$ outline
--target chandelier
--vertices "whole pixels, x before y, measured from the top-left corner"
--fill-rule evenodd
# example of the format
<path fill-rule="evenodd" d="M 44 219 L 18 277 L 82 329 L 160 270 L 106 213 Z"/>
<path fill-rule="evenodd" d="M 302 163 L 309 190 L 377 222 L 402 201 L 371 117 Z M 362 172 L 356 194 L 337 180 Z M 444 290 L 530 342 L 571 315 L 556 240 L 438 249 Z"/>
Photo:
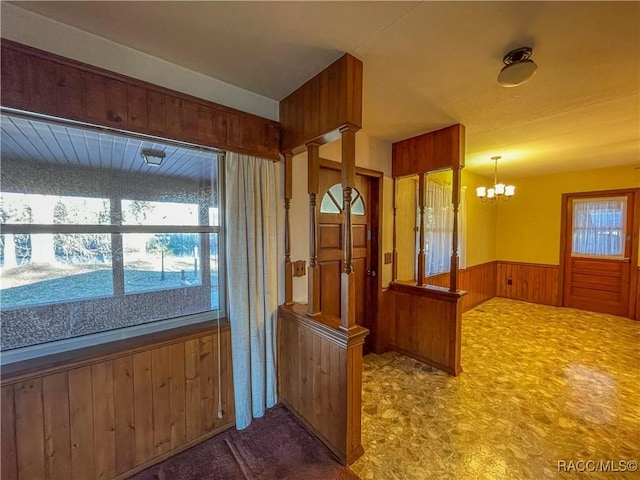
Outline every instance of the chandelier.
<path fill-rule="evenodd" d="M 488 200 L 494 201 L 497 199 L 501 199 L 507 202 L 515 193 L 515 186 L 511 185 L 506 185 L 502 183 L 498 183 L 497 167 L 497 163 L 501 156 L 495 156 L 490 158 L 495 161 L 494 178 L 494 186 L 489 188 L 482 186 L 477 188 L 476 191 L 477 197 L 481 199 L 484 203 Z"/>

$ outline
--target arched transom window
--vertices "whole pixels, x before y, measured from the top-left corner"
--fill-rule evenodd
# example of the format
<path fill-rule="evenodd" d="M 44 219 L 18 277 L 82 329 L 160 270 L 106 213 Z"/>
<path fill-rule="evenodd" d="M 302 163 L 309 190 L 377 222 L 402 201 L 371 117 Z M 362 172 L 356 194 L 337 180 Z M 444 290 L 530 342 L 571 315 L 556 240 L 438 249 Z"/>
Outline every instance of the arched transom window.
<path fill-rule="evenodd" d="M 341 182 L 330 187 L 323 197 L 321 204 L 320 211 L 321 213 L 334 214 L 342 213 L 344 208 L 343 197 L 343 188 Z M 359 191 L 354 188 L 352 193 L 351 212 L 354 215 L 365 215 L 365 204 Z"/>

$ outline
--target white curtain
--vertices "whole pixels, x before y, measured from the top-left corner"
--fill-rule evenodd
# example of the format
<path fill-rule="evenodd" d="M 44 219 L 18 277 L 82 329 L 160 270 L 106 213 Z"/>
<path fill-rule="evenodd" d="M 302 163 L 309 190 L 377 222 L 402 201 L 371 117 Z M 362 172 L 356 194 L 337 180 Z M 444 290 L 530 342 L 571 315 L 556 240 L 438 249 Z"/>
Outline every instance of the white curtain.
<path fill-rule="evenodd" d="M 573 225 L 572 254 L 576 255 L 620 257 L 624 255 L 626 208 L 627 197 L 573 199 Z"/>
<path fill-rule="evenodd" d="M 448 272 L 450 268 L 450 262 L 452 251 L 453 216 L 452 195 L 452 189 L 451 185 L 437 181 L 431 181 L 427 179 L 425 193 L 424 227 L 425 235 L 425 276 Z M 458 216 L 458 253 L 460 260 L 460 268 L 465 268 L 466 212 L 466 188 L 462 187 Z M 417 238 L 419 238 L 419 232 L 420 212 L 418 207 L 417 212 Z"/>
<path fill-rule="evenodd" d="M 253 418 L 262 417 L 266 408 L 275 405 L 277 401 L 276 368 L 276 334 L 278 295 L 277 233 L 278 227 L 277 209 L 279 186 L 278 165 L 272 161 L 229 152 L 225 158 L 227 243 L 227 281 L 229 296 L 229 313 L 231 329 L 236 425 L 239 430 L 247 427 Z"/>

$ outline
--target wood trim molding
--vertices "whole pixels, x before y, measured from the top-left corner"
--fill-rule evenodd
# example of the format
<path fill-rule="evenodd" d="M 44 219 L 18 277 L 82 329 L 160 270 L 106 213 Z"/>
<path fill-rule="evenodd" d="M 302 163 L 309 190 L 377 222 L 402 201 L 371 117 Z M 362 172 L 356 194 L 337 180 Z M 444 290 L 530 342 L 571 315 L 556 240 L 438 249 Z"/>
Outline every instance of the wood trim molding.
<path fill-rule="evenodd" d="M 302 304 L 294 303 L 291 305 L 280 306 L 278 309 L 285 313 L 299 316 L 298 321 L 302 327 L 340 347 L 345 348 L 356 346 L 364 343 L 365 336 L 369 333 L 367 329 L 357 325 L 347 333 L 340 329 L 340 318 L 329 315 L 321 314 L 315 316 L 311 318 L 308 317 L 306 307 Z"/>
<path fill-rule="evenodd" d="M 138 473 L 146 469 L 163 461 L 187 450 L 234 427 L 235 427 L 235 422 L 233 422 L 215 429 L 212 431 L 193 440 L 188 442 L 182 446 L 174 449 L 158 456 L 124 473 L 117 476 L 112 480 L 125 480 Z"/>
<path fill-rule="evenodd" d="M 459 270 L 459 287 L 468 293 L 462 300 L 462 312 L 465 312 L 475 307 L 496 296 L 496 279 L 497 261 L 491 261 Z M 436 274 L 426 278 L 426 284 L 431 285 L 450 288 L 450 273 Z"/>
<path fill-rule="evenodd" d="M 123 75 L 14 42 L 3 38 L 1 44 L 1 103 L 5 107 L 148 135 L 252 155 L 279 161 L 280 123 Z"/>
<path fill-rule="evenodd" d="M 400 281 L 390 282 L 390 290 L 415 295 L 421 296 L 449 302 L 456 302 L 468 293 L 464 290 L 460 290 L 453 292 L 447 288 L 433 285 L 423 285 L 419 286 L 412 282 Z"/>
<path fill-rule="evenodd" d="M 375 178 L 381 178 L 385 175 L 383 172 L 370 169 L 362 167 L 356 166 L 355 169 L 355 174 Z M 323 158 L 321 157 L 319 160 L 319 165 L 321 168 L 325 168 L 337 171 L 341 171 L 341 163 Z"/>

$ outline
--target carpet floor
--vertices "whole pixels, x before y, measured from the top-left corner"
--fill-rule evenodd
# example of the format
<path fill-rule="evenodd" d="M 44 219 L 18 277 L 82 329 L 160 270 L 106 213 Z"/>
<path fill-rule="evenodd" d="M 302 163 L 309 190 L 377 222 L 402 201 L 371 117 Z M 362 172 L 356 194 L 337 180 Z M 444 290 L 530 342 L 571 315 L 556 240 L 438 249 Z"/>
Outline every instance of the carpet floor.
<path fill-rule="evenodd" d="M 262 418 L 254 419 L 249 427 L 241 431 L 231 429 L 135 475 L 130 480 L 293 480 L 359 480 L 358 476 L 347 467 L 342 466 L 322 443 L 307 431 L 297 419 L 283 405 L 279 405 L 268 410 Z"/>

